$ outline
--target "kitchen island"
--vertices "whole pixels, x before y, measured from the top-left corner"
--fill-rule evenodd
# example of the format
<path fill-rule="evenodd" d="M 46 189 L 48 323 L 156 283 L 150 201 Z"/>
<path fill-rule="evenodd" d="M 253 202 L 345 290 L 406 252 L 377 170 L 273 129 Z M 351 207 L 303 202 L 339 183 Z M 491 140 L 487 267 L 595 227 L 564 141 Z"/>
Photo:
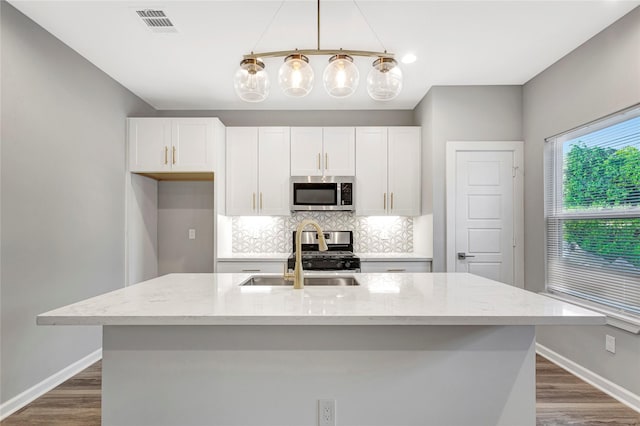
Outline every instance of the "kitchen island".
<path fill-rule="evenodd" d="M 170 274 L 39 315 L 37 321 L 41 325 L 103 325 L 103 425 L 318 425 L 318 400 L 336 400 L 336 425 L 535 425 L 535 325 L 588 325 L 605 324 L 604 315 L 470 274 L 445 273 L 417 274 L 353 274 L 360 286 L 320 286 L 294 290 L 289 286 L 240 286 L 251 276 L 247 274 Z"/>

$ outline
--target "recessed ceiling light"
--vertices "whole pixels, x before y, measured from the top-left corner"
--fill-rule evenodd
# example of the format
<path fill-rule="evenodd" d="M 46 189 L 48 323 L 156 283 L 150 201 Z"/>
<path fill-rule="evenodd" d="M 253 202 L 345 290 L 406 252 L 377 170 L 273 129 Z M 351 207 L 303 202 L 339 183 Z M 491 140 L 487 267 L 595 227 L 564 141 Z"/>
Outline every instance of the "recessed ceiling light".
<path fill-rule="evenodd" d="M 403 56 L 401 60 L 403 64 L 409 64 L 414 63 L 417 59 L 417 58 L 414 54 L 410 53 L 408 53 Z"/>

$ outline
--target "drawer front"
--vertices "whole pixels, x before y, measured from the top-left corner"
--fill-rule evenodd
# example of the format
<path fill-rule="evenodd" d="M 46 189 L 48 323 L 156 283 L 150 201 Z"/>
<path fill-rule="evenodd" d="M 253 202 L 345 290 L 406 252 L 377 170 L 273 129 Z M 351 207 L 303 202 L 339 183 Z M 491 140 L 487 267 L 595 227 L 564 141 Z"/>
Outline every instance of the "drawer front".
<path fill-rule="evenodd" d="M 414 261 L 416 262 L 406 261 L 397 261 L 379 262 L 363 261 L 361 264 L 361 272 L 366 273 L 386 272 L 395 273 L 399 273 L 406 272 L 410 273 L 427 272 L 431 272 L 431 267 L 430 262 Z"/>
<path fill-rule="evenodd" d="M 217 272 L 222 273 L 282 273 L 286 261 L 278 262 L 240 261 L 227 262 L 225 261 L 218 261 L 217 266 Z"/>

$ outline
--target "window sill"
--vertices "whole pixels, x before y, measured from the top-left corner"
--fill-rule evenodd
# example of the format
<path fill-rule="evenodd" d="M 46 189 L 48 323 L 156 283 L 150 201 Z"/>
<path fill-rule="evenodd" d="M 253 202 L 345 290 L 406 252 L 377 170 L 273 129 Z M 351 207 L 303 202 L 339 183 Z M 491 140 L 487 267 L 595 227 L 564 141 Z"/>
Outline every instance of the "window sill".
<path fill-rule="evenodd" d="M 632 316 L 623 314 L 606 308 L 600 305 L 562 294 L 547 292 L 541 292 L 540 294 L 552 298 L 577 305 L 603 314 L 607 316 L 607 325 L 613 326 L 634 334 L 640 334 L 640 318 L 636 318 Z"/>

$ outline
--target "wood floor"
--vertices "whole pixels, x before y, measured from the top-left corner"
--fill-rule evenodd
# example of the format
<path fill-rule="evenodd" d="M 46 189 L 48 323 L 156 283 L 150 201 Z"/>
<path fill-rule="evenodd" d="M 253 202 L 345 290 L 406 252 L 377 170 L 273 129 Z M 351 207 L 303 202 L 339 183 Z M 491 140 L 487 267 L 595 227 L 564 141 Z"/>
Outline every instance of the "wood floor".
<path fill-rule="evenodd" d="M 540 356 L 537 356 L 536 370 L 537 386 L 537 426 L 576 425 L 585 426 L 608 425 L 640 425 L 640 414 L 634 411 Z M 98 362 L 2 421 L 1 426 L 45 425 L 50 426 L 99 426 L 101 418 L 101 363 Z"/>

